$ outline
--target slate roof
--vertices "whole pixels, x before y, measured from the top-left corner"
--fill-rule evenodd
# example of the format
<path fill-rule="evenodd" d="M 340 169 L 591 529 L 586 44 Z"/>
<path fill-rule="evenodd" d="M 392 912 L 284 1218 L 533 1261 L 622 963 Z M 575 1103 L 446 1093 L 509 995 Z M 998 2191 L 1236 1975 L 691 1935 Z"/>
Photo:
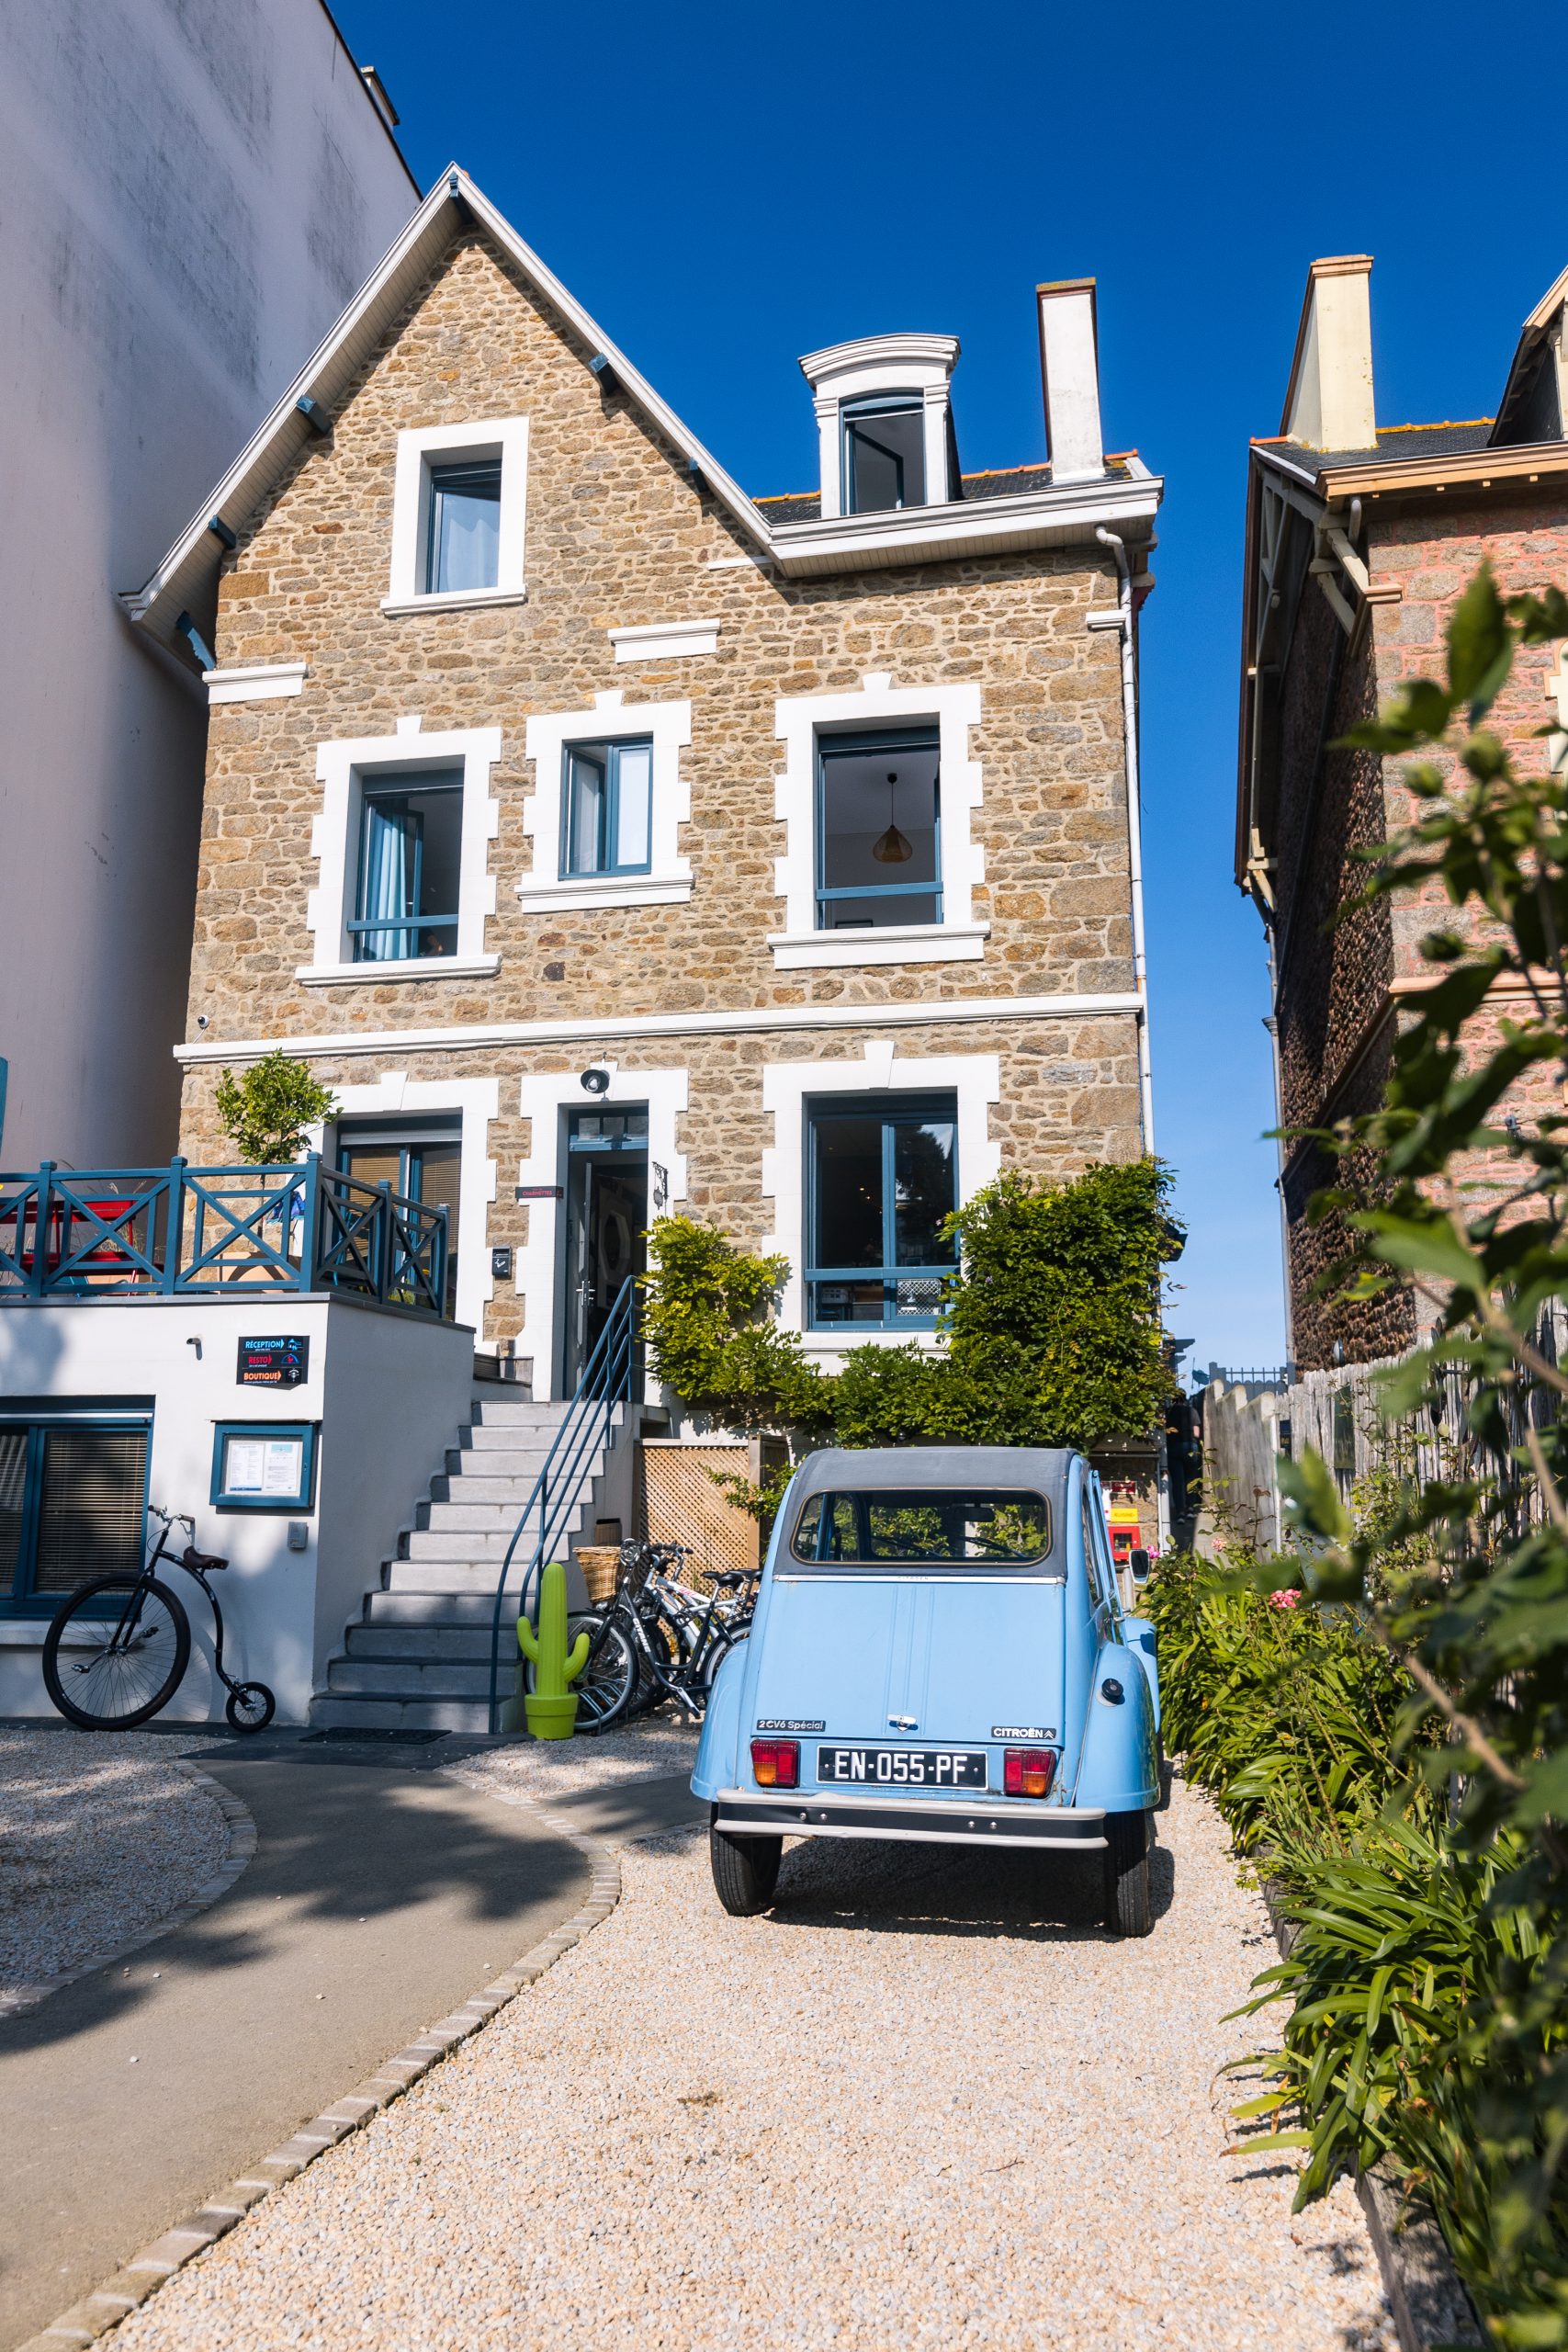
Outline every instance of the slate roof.
<path fill-rule="evenodd" d="M 1377 458 L 1396 461 L 1455 456 L 1487 447 L 1494 420 L 1485 418 L 1456 423 L 1378 427 L 1376 451 L 1366 448 L 1324 452 L 1282 436 L 1266 437 L 1255 444 L 1287 463 L 1308 479 L 1344 467 L 1368 464 Z"/>
<path fill-rule="evenodd" d="M 961 475 L 964 503 L 1028 494 L 1051 488 L 1051 469 L 1048 462 L 1041 462 Z M 820 520 L 820 499 L 818 492 L 764 496 L 752 501 L 772 526 Z M 1123 455 L 1105 459 L 1106 477 L 1116 480 L 1131 480 L 1131 470 Z"/>

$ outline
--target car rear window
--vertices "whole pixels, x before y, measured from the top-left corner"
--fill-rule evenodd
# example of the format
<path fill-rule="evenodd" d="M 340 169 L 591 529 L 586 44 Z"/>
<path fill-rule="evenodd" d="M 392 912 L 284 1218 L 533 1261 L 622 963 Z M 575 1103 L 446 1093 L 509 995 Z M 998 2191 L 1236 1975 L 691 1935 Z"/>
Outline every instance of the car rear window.
<path fill-rule="evenodd" d="M 1050 1508 L 1043 1495 L 1023 1490 L 913 1487 L 908 1489 L 830 1490 L 808 1496 L 796 1518 L 788 1547 L 795 1562 L 816 1567 L 1009 1569 L 1038 1566 L 1051 1552 Z"/>

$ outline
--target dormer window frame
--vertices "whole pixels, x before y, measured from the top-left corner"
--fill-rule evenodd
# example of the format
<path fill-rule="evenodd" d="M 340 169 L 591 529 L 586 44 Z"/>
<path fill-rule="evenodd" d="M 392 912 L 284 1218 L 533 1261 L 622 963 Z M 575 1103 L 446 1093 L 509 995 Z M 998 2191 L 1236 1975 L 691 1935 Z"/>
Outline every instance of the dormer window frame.
<path fill-rule="evenodd" d="M 841 437 L 840 473 L 845 514 L 896 512 L 926 504 L 926 469 L 923 425 L 924 395 L 920 389 L 886 390 L 840 401 L 839 411 Z M 863 428 L 880 417 L 920 415 L 922 423 L 918 457 L 919 481 L 906 485 L 906 473 L 910 460 L 889 444 L 887 453 L 897 470 L 899 494 L 891 502 L 861 503 L 858 493 L 857 443 Z M 915 490 L 915 495 L 905 495 L 907 487 Z M 874 434 L 866 434 L 866 439 L 875 441 Z"/>
<path fill-rule="evenodd" d="M 924 334 L 901 334 L 862 339 L 804 356 L 799 363 L 813 391 L 819 435 L 822 521 L 906 512 L 951 504 L 961 496 L 951 408 L 951 376 L 961 349 L 956 337 Z M 857 414 L 868 415 L 885 402 L 889 413 L 906 403 L 918 406 L 922 419 L 922 496 L 893 506 L 855 506 L 850 469 L 850 433 Z"/>

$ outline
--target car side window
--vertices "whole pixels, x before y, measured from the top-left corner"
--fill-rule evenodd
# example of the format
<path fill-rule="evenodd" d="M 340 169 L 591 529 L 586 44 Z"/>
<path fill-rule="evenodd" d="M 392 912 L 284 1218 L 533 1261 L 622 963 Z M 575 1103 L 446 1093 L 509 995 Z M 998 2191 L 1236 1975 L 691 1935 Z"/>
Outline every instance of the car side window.
<path fill-rule="evenodd" d="M 1118 1600 L 1114 1573 L 1111 1561 L 1098 1484 L 1091 1476 L 1086 1476 L 1082 1492 L 1085 1555 L 1089 1572 L 1089 1588 L 1094 1605 L 1106 1611 L 1105 1631 L 1113 1632 L 1119 1619 Z"/>

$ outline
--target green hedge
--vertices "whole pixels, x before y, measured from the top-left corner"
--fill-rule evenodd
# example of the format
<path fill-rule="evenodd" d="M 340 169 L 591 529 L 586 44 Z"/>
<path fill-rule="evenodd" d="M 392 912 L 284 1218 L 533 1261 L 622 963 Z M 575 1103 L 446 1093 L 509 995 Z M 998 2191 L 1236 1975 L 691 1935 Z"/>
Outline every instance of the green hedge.
<path fill-rule="evenodd" d="M 1258 1978 L 1257 2012 L 1291 2003 L 1280 2048 L 1267 2060 L 1272 2089 L 1236 2112 L 1275 2127 L 1253 2147 L 1292 2146 L 1304 2151 L 1297 2209 L 1322 2194 L 1337 2175 L 1388 2157 L 1401 2177 L 1430 2196 L 1460 2268 L 1496 2342 L 1520 2349 L 1561 2346 L 1568 2335 L 1568 2210 L 1554 2179 L 1568 2023 L 1556 1998 L 1562 1923 L 1508 1900 L 1523 1849 L 1506 1828 L 1482 1852 L 1450 1836 L 1446 1798 L 1400 1737 L 1412 1717 L 1413 1686 L 1357 1611 L 1312 1601 L 1290 1560 L 1221 1569 L 1182 1554 L 1162 1563 L 1144 1604 L 1159 1634 L 1168 1747 L 1183 1754 L 1187 1776 L 1209 1791 L 1299 1932 L 1290 1957 Z"/>

